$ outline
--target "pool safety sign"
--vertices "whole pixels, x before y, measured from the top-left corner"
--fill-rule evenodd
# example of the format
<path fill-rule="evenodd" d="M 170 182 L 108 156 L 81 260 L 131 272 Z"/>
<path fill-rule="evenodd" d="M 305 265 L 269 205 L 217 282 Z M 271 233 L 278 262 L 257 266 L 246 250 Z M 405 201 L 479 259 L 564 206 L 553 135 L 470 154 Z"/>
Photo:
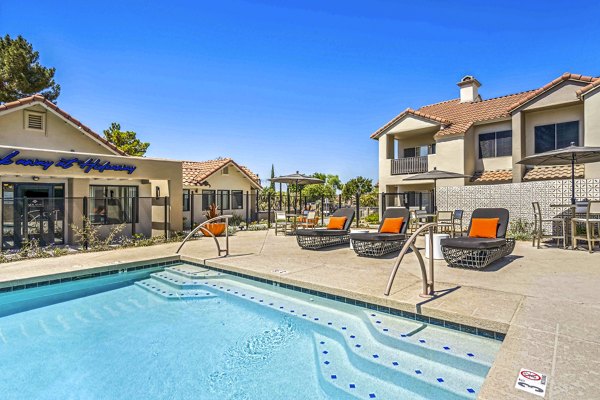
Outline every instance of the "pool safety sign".
<path fill-rule="evenodd" d="M 515 386 L 515 388 L 534 394 L 541 397 L 545 397 L 547 384 L 548 379 L 546 375 L 532 371 L 528 369 L 521 369 L 518 376 Z"/>

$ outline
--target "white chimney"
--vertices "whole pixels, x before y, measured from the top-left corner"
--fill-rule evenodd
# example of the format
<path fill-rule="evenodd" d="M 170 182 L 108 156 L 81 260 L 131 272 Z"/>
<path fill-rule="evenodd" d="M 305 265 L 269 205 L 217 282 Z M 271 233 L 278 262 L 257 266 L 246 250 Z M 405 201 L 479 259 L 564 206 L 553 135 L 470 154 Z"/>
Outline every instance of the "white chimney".
<path fill-rule="evenodd" d="M 457 84 L 460 88 L 460 103 L 470 102 L 474 102 L 481 101 L 481 98 L 478 93 L 478 89 L 482 84 L 476 79 L 472 76 L 468 75 L 461 79 L 461 81 Z"/>

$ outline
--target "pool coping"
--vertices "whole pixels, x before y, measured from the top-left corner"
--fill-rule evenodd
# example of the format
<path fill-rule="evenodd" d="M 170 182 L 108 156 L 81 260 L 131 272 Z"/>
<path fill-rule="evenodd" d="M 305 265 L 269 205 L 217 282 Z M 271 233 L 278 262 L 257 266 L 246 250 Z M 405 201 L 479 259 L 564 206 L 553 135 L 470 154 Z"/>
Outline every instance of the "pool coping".
<path fill-rule="evenodd" d="M 138 260 L 134 262 L 118 262 L 106 265 L 58 273 L 0 282 L 0 294 L 26 289 L 110 275 L 120 273 L 160 267 L 167 267 L 183 262 L 202 268 L 206 268 L 240 277 L 254 281 L 353 305 L 388 314 L 405 318 L 470 334 L 500 341 L 504 340 L 508 329 L 508 325 L 480 319 L 459 314 L 438 311 L 436 315 L 428 310 L 421 312 L 414 312 L 409 309 L 415 305 L 409 303 L 376 297 L 301 281 L 284 276 L 276 276 L 235 267 L 213 260 L 202 259 L 181 255 L 173 255 L 159 258 L 153 258 Z"/>

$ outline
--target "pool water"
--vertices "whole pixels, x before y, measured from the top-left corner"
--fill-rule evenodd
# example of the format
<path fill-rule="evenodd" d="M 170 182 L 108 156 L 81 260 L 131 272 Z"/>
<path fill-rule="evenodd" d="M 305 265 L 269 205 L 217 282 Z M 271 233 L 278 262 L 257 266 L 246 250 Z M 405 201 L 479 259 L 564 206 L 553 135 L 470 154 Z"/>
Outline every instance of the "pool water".
<path fill-rule="evenodd" d="M 500 342 L 370 310 L 183 264 L 149 274 L 142 271 L 17 291 L 0 295 L 0 370 L 0 391 L 3 399 L 323 399 L 474 399 L 499 348 Z"/>

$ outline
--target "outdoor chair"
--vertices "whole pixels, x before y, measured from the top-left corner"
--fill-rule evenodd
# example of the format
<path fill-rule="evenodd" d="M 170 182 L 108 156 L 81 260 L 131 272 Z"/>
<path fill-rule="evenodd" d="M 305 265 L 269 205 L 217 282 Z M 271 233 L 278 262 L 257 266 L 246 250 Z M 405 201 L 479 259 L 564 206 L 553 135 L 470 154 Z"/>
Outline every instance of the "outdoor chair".
<path fill-rule="evenodd" d="M 566 246 L 566 227 L 565 218 L 558 217 L 548 218 L 543 218 L 541 208 L 539 202 L 532 202 L 534 212 L 534 216 L 533 239 L 532 246 L 536 246 L 536 239 L 537 241 L 537 246 L 538 250 L 540 247 L 541 240 L 548 238 L 557 240 L 557 246 L 562 239 L 564 249 Z M 551 223 L 551 233 L 554 228 L 554 224 L 558 222 L 561 226 L 562 235 L 544 234 L 543 225 L 545 223 Z"/>
<path fill-rule="evenodd" d="M 427 214 L 427 210 L 411 210 L 410 213 L 410 224 L 411 232 L 413 232 L 417 230 L 420 226 L 428 222 L 424 221 L 423 222 L 423 217 L 420 215 Z"/>
<path fill-rule="evenodd" d="M 452 233 L 452 236 L 454 236 L 454 232 L 453 213 L 452 211 L 437 211 L 435 220 L 437 224 L 437 229 L 438 233 Z"/>
<path fill-rule="evenodd" d="M 289 231 L 288 226 L 290 226 L 289 222 L 284 211 L 275 211 L 275 234 L 278 235 L 279 231 L 283 229 L 284 236 Z"/>
<path fill-rule="evenodd" d="M 298 227 L 305 228 L 314 228 L 316 225 L 318 221 L 318 217 L 316 215 L 316 211 L 309 211 L 306 215 L 298 225 Z"/>
<path fill-rule="evenodd" d="M 350 235 L 349 230 L 355 215 L 354 208 L 340 208 L 333 213 L 330 218 L 330 223 L 327 228 L 304 229 L 296 231 L 297 242 L 301 248 L 314 250 L 337 245 L 349 244 L 350 240 Z M 332 222 L 338 222 L 342 220 L 332 220 L 333 217 L 344 217 L 343 225 L 340 225 L 339 229 L 332 229 Z"/>
<path fill-rule="evenodd" d="M 352 233 L 349 238 L 352 242 L 352 246 L 357 255 L 371 257 L 378 257 L 395 251 L 399 251 L 406 241 L 406 234 L 409 223 L 409 212 L 406 208 L 392 207 L 385 210 L 377 232 L 365 233 Z M 397 232 L 385 232 L 389 229 L 386 224 L 386 220 L 393 218 L 404 218 Z"/>
<path fill-rule="evenodd" d="M 506 234 L 509 222 L 509 210 L 502 208 L 480 208 L 473 211 L 466 237 L 450 238 L 441 240 L 441 247 L 444 258 L 448 264 L 453 267 L 460 267 L 481 269 L 489 265 L 499 259 L 512 253 L 515 246 L 515 241 L 511 238 L 506 238 Z M 487 225 L 488 230 L 490 230 L 490 225 L 488 225 L 490 219 L 498 219 L 497 223 L 494 227 L 495 232 L 486 232 L 481 227 Z"/>
<path fill-rule="evenodd" d="M 587 241 L 588 245 L 588 251 L 593 254 L 593 247 L 595 242 L 600 242 L 600 218 L 600 201 L 596 200 L 587 202 L 587 208 L 585 213 L 585 217 L 575 217 L 571 219 L 571 229 L 573 249 L 577 249 L 577 241 L 582 240 Z M 585 224 L 585 234 L 577 234 L 576 228 L 578 223 Z"/>

